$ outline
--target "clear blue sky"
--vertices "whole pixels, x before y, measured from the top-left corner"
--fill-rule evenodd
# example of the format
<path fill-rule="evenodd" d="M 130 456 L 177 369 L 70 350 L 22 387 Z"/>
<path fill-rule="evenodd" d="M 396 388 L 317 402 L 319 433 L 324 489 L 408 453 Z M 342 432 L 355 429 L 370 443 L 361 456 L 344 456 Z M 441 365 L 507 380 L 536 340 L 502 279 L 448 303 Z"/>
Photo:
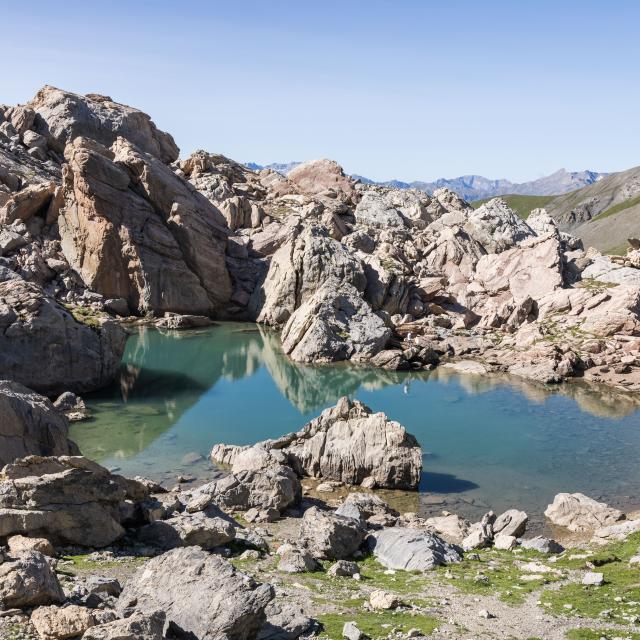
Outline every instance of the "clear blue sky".
<path fill-rule="evenodd" d="M 198 147 L 222 153 L 240 161 L 270 162 L 332 157 L 349 171 L 374 178 L 429 179 L 474 173 L 517 180 L 533 179 L 564 166 L 569 169 L 619 170 L 640 164 L 640 2 L 630 0 L 480 1 L 272 0 L 252 1 L 51 1 L 3 2 L 0 52 L 3 63 L 0 103 L 26 102 L 45 82 L 80 93 L 99 92 L 149 112 L 158 125 L 173 134 L 184 156 Z"/>

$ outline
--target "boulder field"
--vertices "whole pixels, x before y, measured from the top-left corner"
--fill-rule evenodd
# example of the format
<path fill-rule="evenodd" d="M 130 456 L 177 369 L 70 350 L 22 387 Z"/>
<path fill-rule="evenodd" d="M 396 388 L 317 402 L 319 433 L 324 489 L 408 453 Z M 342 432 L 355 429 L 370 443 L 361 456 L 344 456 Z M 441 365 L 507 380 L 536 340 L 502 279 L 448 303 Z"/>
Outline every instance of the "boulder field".
<path fill-rule="evenodd" d="M 475 524 L 449 512 L 429 518 L 391 508 L 373 488 L 416 488 L 422 457 L 420 447 L 401 425 L 346 397 L 293 434 L 245 448 L 215 445 L 214 457 L 230 467 L 202 486 L 179 485 L 170 491 L 145 478 L 124 478 L 74 453 L 74 445 L 66 440 L 66 420 L 48 400 L 15 383 L 4 383 L 5 402 L 13 414 L 11 432 L 24 433 L 24 448 L 54 449 L 23 457 L 24 450 L 14 446 L 0 475 L 0 632 L 17 628 L 46 640 L 161 640 L 180 636 L 201 640 L 258 640 L 333 637 L 333 616 L 356 615 L 340 624 L 387 624 L 388 614 L 399 627 L 396 638 L 423 637 L 411 629 L 434 613 L 433 605 L 422 605 L 423 592 L 447 594 L 445 600 L 466 597 L 442 585 L 459 576 L 477 588 L 489 590 L 493 573 L 503 582 L 512 580 L 518 589 L 540 589 L 550 580 L 571 591 L 577 582 L 589 590 L 605 589 L 618 575 L 590 569 L 624 561 L 634 571 L 633 541 L 640 535 L 640 521 L 582 494 L 558 494 L 545 512 L 550 526 L 567 541 L 594 546 L 594 560 L 586 562 L 587 571 L 576 570 L 575 559 L 590 558 L 543 536 L 527 537 L 528 514 L 514 508 L 497 515 L 489 511 Z M 346 495 L 326 502 L 309 494 L 310 481 L 346 489 Z M 492 615 L 498 601 L 491 592 L 474 598 Z M 447 617 L 463 614 L 453 608 Z"/>
<path fill-rule="evenodd" d="M 212 318 L 231 318 L 255 321 L 280 329 L 283 349 L 294 361 L 311 362 L 351 360 L 389 369 L 429 369 L 443 362 L 469 370 L 468 361 L 475 361 L 475 373 L 504 372 L 545 382 L 557 382 L 576 376 L 628 390 L 640 389 L 640 253 L 634 240 L 626 257 L 605 256 L 564 232 L 544 210 L 535 210 L 525 222 L 498 197 L 475 209 L 447 188 L 428 193 L 363 184 L 347 175 L 335 161 L 319 160 L 300 165 L 286 176 L 269 169 L 254 171 L 221 155 L 200 150 L 181 160 L 172 136 L 159 130 L 148 115 L 100 94 L 79 95 L 45 85 L 28 104 L 0 109 L 0 375 L 51 396 L 65 390 L 81 392 L 107 385 L 115 374 L 125 339 L 114 320 L 143 316 L 180 329 Z"/>

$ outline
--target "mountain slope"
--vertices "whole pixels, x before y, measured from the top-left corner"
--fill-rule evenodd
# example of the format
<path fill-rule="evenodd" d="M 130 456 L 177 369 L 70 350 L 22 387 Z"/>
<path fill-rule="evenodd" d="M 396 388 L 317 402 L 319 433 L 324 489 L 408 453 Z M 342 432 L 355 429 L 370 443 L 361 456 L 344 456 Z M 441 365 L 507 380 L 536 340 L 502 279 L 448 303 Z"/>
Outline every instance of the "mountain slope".
<path fill-rule="evenodd" d="M 546 206 L 548 213 L 557 220 L 559 226 L 582 238 L 586 245 L 595 247 L 603 251 L 621 250 L 626 243 L 627 237 L 640 236 L 640 166 L 628 170 L 610 175 L 589 186 L 556 198 Z"/>

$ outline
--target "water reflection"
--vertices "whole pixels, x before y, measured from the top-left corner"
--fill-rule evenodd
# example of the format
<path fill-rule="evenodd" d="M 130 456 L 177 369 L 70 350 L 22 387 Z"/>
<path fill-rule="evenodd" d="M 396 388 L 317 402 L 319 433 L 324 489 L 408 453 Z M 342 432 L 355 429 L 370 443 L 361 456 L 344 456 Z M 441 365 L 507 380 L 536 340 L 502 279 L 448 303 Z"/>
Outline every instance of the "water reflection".
<path fill-rule="evenodd" d="M 95 419 L 72 426 L 72 435 L 85 455 L 129 474 L 141 473 L 161 479 L 175 478 L 176 473 L 207 474 L 207 454 L 215 442 L 246 444 L 295 430 L 343 395 L 355 396 L 401 422 L 419 438 L 425 452 L 425 473 L 422 484 L 423 494 L 407 496 L 407 503 L 455 510 L 463 503 L 476 510 L 503 502 L 508 505 L 523 500 L 539 506 L 556 490 L 610 490 L 618 496 L 638 494 L 640 475 L 635 461 L 640 441 L 638 399 L 624 393 L 579 383 L 550 386 L 510 377 L 463 375 L 442 367 L 432 372 L 392 372 L 350 365 L 312 366 L 292 362 L 282 354 L 278 334 L 256 325 L 225 323 L 209 329 L 185 332 L 157 331 L 143 326 L 129 339 L 118 384 L 86 398 Z M 204 457 L 196 466 L 187 463 L 194 452 Z"/>

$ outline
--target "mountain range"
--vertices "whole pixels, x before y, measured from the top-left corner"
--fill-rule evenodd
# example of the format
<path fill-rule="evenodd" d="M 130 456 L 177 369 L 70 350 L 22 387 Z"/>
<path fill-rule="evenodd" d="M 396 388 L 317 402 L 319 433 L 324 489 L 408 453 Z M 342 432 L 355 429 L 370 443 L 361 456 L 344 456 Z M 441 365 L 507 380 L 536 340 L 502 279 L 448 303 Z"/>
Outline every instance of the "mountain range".
<path fill-rule="evenodd" d="M 443 178 L 431 182 L 421 181 L 406 182 L 398 180 L 393 180 L 378 182 L 354 173 L 353 177 L 367 184 L 375 184 L 397 188 L 413 188 L 422 190 L 430 194 L 436 189 L 445 187 L 455 192 L 465 200 L 472 201 L 508 194 L 523 195 L 536 195 L 540 196 L 564 194 L 591 185 L 609 174 L 587 170 L 574 172 L 561 169 L 549 175 L 532 181 L 520 183 L 515 183 L 505 179 L 491 179 L 477 175 L 467 175 L 449 179 Z M 285 175 L 302 162 L 276 163 L 265 165 L 250 162 L 245 165 L 252 170 L 269 168 Z"/>

